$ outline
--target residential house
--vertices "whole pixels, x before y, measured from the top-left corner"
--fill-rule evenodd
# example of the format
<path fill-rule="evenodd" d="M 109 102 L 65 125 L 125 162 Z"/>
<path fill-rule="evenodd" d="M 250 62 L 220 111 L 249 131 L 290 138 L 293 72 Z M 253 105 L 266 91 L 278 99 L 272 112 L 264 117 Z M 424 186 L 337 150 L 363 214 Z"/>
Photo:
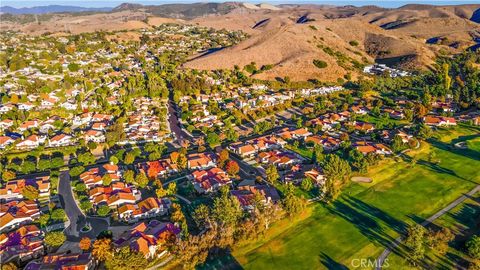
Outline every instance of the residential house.
<path fill-rule="evenodd" d="M 31 224 L 22 226 L 16 230 L 8 233 L 0 234 L 0 262 L 7 263 L 11 261 L 15 261 L 24 262 L 28 261 L 43 255 L 44 251 L 43 236 L 43 232 L 35 225 Z"/>
<path fill-rule="evenodd" d="M 188 169 L 192 170 L 201 169 L 207 169 L 216 166 L 216 156 L 212 153 L 196 153 L 188 155 L 187 160 L 187 165 Z"/>
<path fill-rule="evenodd" d="M 119 207 L 117 211 L 119 219 L 123 220 L 129 223 L 134 223 L 141 219 L 151 218 L 167 214 L 171 206 L 171 201 L 167 198 L 163 198 L 161 199 L 153 197 L 150 197 L 136 204 L 125 204 Z"/>
<path fill-rule="evenodd" d="M 11 201 L 9 202 L 0 204 L 0 232 L 8 231 L 14 229 L 23 224 L 31 223 L 32 221 L 36 219 L 40 216 L 40 212 L 37 203 L 33 201 Z"/>
<path fill-rule="evenodd" d="M 140 223 L 131 229 L 125 232 L 117 239 L 113 243 L 114 247 L 117 249 L 128 246 L 132 250 L 142 253 L 147 258 L 151 258 L 160 257 L 164 255 L 168 252 L 165 244 L 166 242 L 175 241 L 175 239 L 180 232 L 180 228 L 169 222 L 161 222 L 157 220 L 151 220 L 148 224 L 144 222 Z"/>
<path fill-rule="evenodd" d="M 73 143 L 72 140 L 72 136 L 64 134 L 60 134 L 53 137 L 49 140 L 48 146 L 51 147 L 58 147 L 71 145 Z"/>
<path fill-rule="evenodd" d="M 256 200 L 258 196 L 261 198 L 261 202 L 266 205 L 268 204 L 277 203 L 280 199 L 278 192 L 275 187 L 267 185 L 248 185 L 244 186 L 239 186 L 237 189 L 230 192 L 232 196 L 236 197 L 240 203 L 241 207 L 246 211 L 250 211 L 254 210 Z"/>
<path fill-rule="evenodd" d="M 212 192 L 219 189 L 221 186 L 228 185 L 232 183 L 232 181 L 226 172 L 219 168 L 215 167 L 207 170 L 198 170 L 191 173 L 188 177 L 192 182 L 194 187 L 199 193 L 203 193 Z"/>
<path fill-rule="evenodd" d="M 456 125 L 456 120 L 452 117 L 432 116 L 425 116 L 423 119 L 423 120 L 426 125 L 433 126 L 451 126 Z"/>
<path fill-rule="evenodd" d="M 91 254 L 92 253 L 67 253 L 63 254 L 50 254 L 45 256 L 39 260 L 29 262 L 23 270 L 41 270 L 45 269 L 64 270 L 92 270 L 96 268 L 95 260 Z"/>

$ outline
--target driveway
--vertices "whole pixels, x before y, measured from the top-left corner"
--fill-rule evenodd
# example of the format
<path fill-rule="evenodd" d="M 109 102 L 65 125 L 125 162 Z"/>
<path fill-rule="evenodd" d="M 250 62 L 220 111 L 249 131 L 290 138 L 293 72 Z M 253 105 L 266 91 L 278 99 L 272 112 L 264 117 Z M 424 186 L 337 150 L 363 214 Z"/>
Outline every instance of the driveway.
<path fill-rule="evenodd" d="M 71 181 L 68 169 L 67 171 L 61 171 L 59 177 L 58 195 L 59 195 L 60 202 L 68 217 L 70 221 L 70 225 L 66 228 L 64 232 L 67 237 L 68 241 L 76 241 L 82 237 L 87 236 L 91 238 L 94 238 L 101 232 L 108 229 L 108 220 L 102 218 L 98 218 L 86 217 L 78 206 L 74 197 L 71 185 Z M 83 233 L 80 231 L 88 222 L 92 228 L 92 230 L 88 232 Z"/>

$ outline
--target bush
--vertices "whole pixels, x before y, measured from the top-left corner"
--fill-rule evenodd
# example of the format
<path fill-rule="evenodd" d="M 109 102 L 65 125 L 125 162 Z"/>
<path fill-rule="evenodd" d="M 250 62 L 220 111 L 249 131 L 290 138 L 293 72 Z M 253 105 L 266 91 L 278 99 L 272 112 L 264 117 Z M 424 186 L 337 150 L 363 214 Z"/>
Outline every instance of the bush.
<path fill-rule="evenodd" d="M 359 42 L 355 40 L 353 40 L 348 43 L 352 46 L 358 46 L 359 44 Z"/>
<path fill-rule="evenodd" d="M 327 63 L 324 61 L 315 59 L 314 61 L 313 59 L 313 64 L 318 68 L 325 68 L 327 67 Z"/>

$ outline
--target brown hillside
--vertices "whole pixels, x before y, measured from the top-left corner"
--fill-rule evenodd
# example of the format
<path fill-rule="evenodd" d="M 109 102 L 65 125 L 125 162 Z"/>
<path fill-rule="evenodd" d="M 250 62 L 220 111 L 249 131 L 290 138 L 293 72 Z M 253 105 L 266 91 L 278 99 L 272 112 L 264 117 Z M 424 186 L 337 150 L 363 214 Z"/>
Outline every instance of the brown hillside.
<path fill-rule="evenodd" d="M 401 65 L 411 69 L 423 68 L 431 64 L 440 49 L 451 53 L 471 45 L 472 39 L 479 29 L 479 25 L 469 20 L 473 13 L 480 5 L 449 6 L 441 7 L 422 5 L 409 5 L 396 9 L 384 9 L 376 7 L 328 7 L 318 6 L 305 9 L 301 7 L 286 7 L 279 11 L 274 11 L 237 9 L 229 14 L 195 19 L 195 23 L 216 28 L 239 29 L 249 33 L 251 38 L 233 47 L 224 49 L 203 57 L 196 57 L 184 65 L 188 68 L 203 69 L 214 69 L 231 68 L 235 65 L 242 67 L 254 61 L 258 67 L 269 64 L 275 66 L 271 70 L 253 76 L 266 79 L 288 76 L 296 80 L 316 79 L 332 81 L 349 73 L 355 76 L 362 72 L 358 69 L 341 62 L 341 58 L 366 63 L 375 59 Z M 447 41 L 437 45 L 427 45 L 426 40 L 432 37 L 443 37 Z M 326 68 L 320 69 L 313 65 L 314 58 L 328 63 Z M 301 18 L 307 19 L 302 23 L 298 23 Z M 351 45 L 350 41 L 356 41 L 357 45 Z"/>

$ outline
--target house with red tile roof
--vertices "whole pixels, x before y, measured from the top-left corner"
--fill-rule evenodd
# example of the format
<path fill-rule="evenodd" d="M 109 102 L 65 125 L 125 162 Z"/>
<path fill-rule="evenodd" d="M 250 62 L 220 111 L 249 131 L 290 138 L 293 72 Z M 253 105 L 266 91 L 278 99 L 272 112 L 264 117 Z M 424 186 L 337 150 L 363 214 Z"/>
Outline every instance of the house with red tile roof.
<path fill-rule="evenodd" d="M 120 220 L 123 220 L 129 223 L 137 222 L 141 219 L 151 218 L 167 214 L 171 206 L 171 201 L 167 198 L 160 198 L 150 197 L 146 199 L 135 204 L 125 204 L 121 206 L 117 209 L 117 213 Z"/>
<path fill-rule="evenodd" d="M 41 270 L 45 269 L 62 270 L 92 270 L 96 268 L 96 264 L 94 259 L 91 253 L 68 253 L 63 254 L 50 254 L 43 257 L 42 259 L 29 262 L 23 270 Z"/>
<path fill-rule="evenodd" d="M 92 141 L 97 143 L 101 143 L 105 142 L 105 136 L 103 132 L 99 130 L 89 129 L 91 130 L 86 131 L 83 136 L 86 142 Z"/>
<path fill-rule="evenodd" d="M 6 136 L 0 136 L 0 149 L 3 149 L 9 145 L 13 144 L 16 141 L 10 137 Z"/>
<path fill-rule="evenodd" d="M 423 122 L 427 125 L 432 126 L 452 126 L 456 125 L 456 121 L 455 118 L 451 117 L 435 116 L 429 115 L 431 116 L 426 116 L 423 118 Z"/>
<path fill-rule="evenodd" d="M 113 243 L 114 247 L 117 249 L 127 246 L 132 250 L 142 253 L 147 258 L 151 258 L 160 257 L 164 255 L 168 252 L 165 243 L 168 241 L 175 241 L 175 239 L 179 234 L 181 230 L 173 224 L 169 222 L 161 222 L 157 220 L 151 220 L 148 224 L 144 222 L 138 224 L 134 227 L 124 233 L 117 239 Z"/>
<path fill-rule="evenodd" d="M 226 172 L 219 168 L 215 167 L 207 170 L 197 170 L 191 173 L 188 177 L 191 180 L 194 187 L 199 193 L 203 193 L 212 192 L 219 189 L 221 186 L 228 185 L 232 183 L 232 181 Z"/>
<path fill-rule="evenodd" d="M 32 221 L 36 219 L 40 216 L 40 212 L 37 203 L 33 201 L 11 201 L 4 204 L 0 204 L 0 232 L 8 231 L 17 227 L 23 224 L 31 223 Z"/>
<path fill-rule="evenodd" d="M 58 147 L 67 146 L 73 144 L 72 137 L 72 136 L 65 134 L 59 134 L 49 139 L 48 146 L 51 147 Z"/>
<path fill-rule="evenodd" d="M 45 197 L 49 196 L 50 192 L 50 183 L 49 176 L 44 176 L 28 179 L 22 179 L 12 180 L 8 182 L 2 187 L 0 189 L 0 200 L 6 200 L 6 201 L 23 199 L 22 192 L 25 187 L 30 185 L 36 188 L 39 192 L 39 197 Z"/>
<path fill-rule="evenodd" d="M 389 155 L 393 154 L 392 150 L 383 144 L 370 142 L 359 141 L 359 142 L 354 143 L 354 147 L 360 152 L 364 155 L 366 155 L 372 153 L 383 155 Z"/>
<path fill-rule="evenodd" d="M 35 225 L 31 224 L 29 225 L 25 225 L 12 232 L 0 234 L 0 262 L 5 263 L 12 261 L 16 261 L 25 262 L 30 260 L 41 255 L 43 255 L 44 251 L 43 236 L 43 232 Z"/>
<path fill-rule="evenodd" d="M 207 169 L 216 166 L 216 158 L 215 154 L 211 153 L 195 153 L 187 156 L 187 161 L 188 169 L 194 170 L 197 169 Z"/>
<path fill-rule="evenodd" d="M 262 198 L 261 202 L 266 205 L 268 204 L 277 203 L 280 199 L 278 192 L 275 187 L 267 185 L 248 185 L 244 186 L 239 186 L 237 189 L 230 192 L 232 196 L 236 197 L 240 203 L 241 207 L 246 211 L 250 211 L 254 210 L 256 199 L 258 197 Z"/>

